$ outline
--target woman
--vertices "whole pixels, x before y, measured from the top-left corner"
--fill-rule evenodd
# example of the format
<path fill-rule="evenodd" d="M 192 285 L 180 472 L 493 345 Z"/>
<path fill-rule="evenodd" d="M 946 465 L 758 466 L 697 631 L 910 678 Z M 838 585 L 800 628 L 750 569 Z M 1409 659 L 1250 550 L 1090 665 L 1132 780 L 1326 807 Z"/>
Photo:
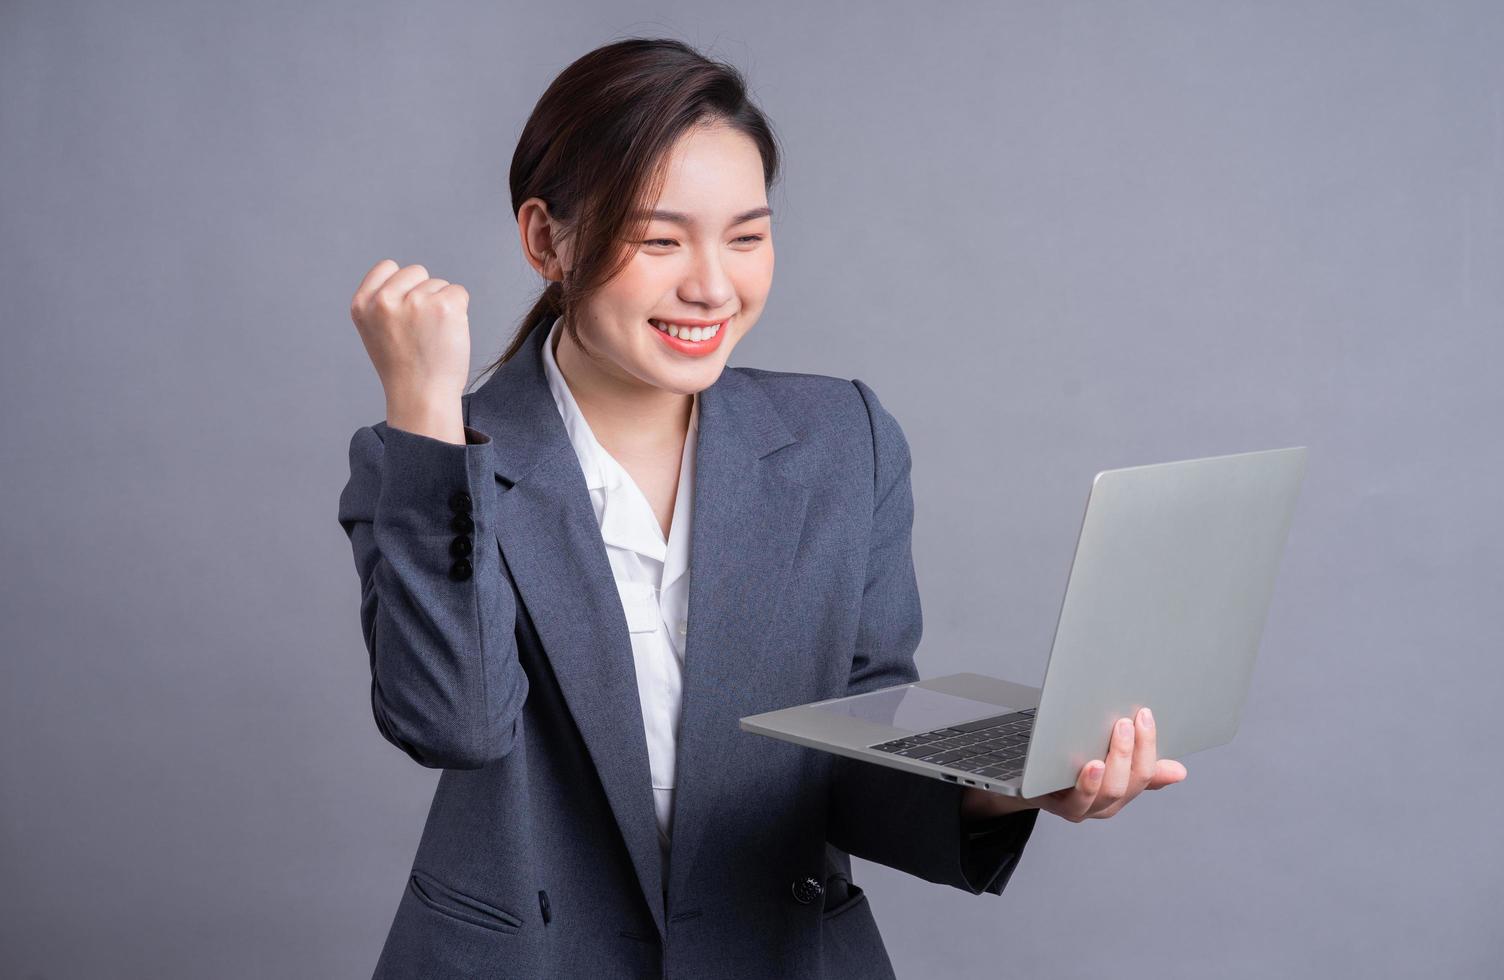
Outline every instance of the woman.
<path fill-rule="evenodd" d="M 673 40 L 630 39 L 589 52 L 553 81 L 526 124 L 509 175 L 523 254 L 549 284 L 487 381 L 469 394 L 468 293 L 422 268 L 381 261 L 361 282 L 350 311 L 386 391 L 387 419 L 355 432 L 340 513 L 362 582 L 361 624 L 370 655 L 372 709 L 380 733 L 423 766 L 443 769 L 420 846 L 375 974 L 394 977 L 892 977 L 864 892 L 851 881 L 850 854 L 976 894 L 1002 892 L 1042 808 L 1073 821 L 1112 815 L 1141 791 L 1183 779 L 1184 766 L 1156 758 L 1152 728 L 1132 721 L 1070 790 L 1021 801 L 740 733 L 740 716 L 913 680 L 921 617 L 911 556 L 910 455 L 901 428 L 863 381 L 727 366 L 728 355 L 760 318 L 775 267 L 767 193 L 777 174 L 776 140 L 734 71 Z"/>

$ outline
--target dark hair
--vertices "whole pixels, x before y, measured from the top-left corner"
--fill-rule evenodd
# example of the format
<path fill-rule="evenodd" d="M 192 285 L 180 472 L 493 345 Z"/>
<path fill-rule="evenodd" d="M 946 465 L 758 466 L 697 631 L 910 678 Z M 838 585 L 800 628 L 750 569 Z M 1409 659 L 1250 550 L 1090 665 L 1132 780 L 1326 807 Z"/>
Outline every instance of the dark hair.
<path fill-rule="evenodd" d="M 524 318 L 505 352 L 481 373 L 486 376 L 514 356 L 534 329 L 562 314 L 572 338 L 578 342 L 577 325 L 569 314 L 627 266 L 648 223 L 633 213 L 656 202 L 665 178 L 668 152 L 682 134 L 700 124 L 723 123 L 751 138 L 761 154 L 766 189 L 770 189 L 778 176 L 779 150 L 770 123 L 748 97 L 745 80 L 736 67 L 710 59 L 679 40 L 662 38 L 631 38 L 604 45 L 580 57 L 561 72 L 543 93 L 522 130 L 509 172 L 514 216 L 525 201 L 536 196 L 546 203 L 551 215 L 569 226 L 575 264 L 565 282 L 550 282 Z"/>

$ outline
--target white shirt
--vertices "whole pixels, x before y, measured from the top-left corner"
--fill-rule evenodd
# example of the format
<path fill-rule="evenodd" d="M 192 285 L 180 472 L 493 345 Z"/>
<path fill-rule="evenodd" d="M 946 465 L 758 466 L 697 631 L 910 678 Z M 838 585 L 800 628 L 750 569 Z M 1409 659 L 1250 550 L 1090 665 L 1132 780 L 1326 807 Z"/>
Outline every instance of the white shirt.
<path fill-rule="evenodd" d="M 552 395 L 583 471 L 629 629 L 645 732 L 665 883 L 670 840 L 689 590 L 689 558 L 699 394 L 695 394 L 681 461 L 676 497 L 667 541 L 650 503 L 627 471 L 596 440 L 557 365 L 553 348 L 562 329 L 562 318 L 556 317 L 543 346 L 544 369 Z"/>

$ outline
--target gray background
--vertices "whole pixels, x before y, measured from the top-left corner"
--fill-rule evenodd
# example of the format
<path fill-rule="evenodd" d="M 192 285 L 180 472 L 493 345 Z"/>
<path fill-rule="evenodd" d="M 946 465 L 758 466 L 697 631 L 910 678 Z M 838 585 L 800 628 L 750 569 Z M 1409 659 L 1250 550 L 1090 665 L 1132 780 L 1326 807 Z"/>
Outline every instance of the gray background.
<path fill-rule="evenodd" d="M 367 977 L 393 914 L 436 778 L 381 740 L 370 717 L 355 568 L 335 515 L 351 432 L 385 414 L 379 385 L 346 312 L 359 277 L 381 257 L 418 263 L 469 288 L 476 368 L 498 354 L 537 284 L 518 251 L 505 174 L 525 116 L 552 76 L 589 48 L 629 34 L 676 35 L 744 68 L 788 149 L 786 182 L 774 192 L 778 269 L 770 305 L 732 363 L 862 378 L 903 423 L 915 453 L 916 558 L 926 615 L 922 673 L 982 670 L 1033 683 L 1041 677 L 1090 477 L 1100 468 L 1304 443 L 1311 458 L 1241 732 L 1231 745 L 1188 759 L 1189 780 L 1080 826 L 1044 814 L 1005 896 L 975 898 L 859 863 L 900 977 L 1498 976 L 1504 883 L 1495 710 L 1501 695 L 1501 275 L 1504 268 L 1504 25 L 1499 4 L 1391 3 L 814 4 L 369 5 L 8 3 L 0 11 L 0 287 L 4 296 L 0 775 L 0 971 L 6 977 Z"/>

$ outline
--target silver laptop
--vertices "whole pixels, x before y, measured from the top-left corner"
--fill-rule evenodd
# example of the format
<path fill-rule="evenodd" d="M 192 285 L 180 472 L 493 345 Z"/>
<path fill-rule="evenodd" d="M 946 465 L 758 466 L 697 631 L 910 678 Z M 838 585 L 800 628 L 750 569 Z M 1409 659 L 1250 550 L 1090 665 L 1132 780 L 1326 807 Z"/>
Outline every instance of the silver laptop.
<path fill-rule="evenodd" d="M 1007 795 L 1032 798 L 1075 785 L 1081 766 L 1105 756 L 1113 724 L 1146 704 L 1154 711 L 1158 756 L 1177 759 L 1230 741 L 1237 730 L 1306 461 L 1306 447 L 1301 446 L 1102 471 L 1093 479 L 1042 688 L 966 672 L 744 717 L 741 730 Z"/>

